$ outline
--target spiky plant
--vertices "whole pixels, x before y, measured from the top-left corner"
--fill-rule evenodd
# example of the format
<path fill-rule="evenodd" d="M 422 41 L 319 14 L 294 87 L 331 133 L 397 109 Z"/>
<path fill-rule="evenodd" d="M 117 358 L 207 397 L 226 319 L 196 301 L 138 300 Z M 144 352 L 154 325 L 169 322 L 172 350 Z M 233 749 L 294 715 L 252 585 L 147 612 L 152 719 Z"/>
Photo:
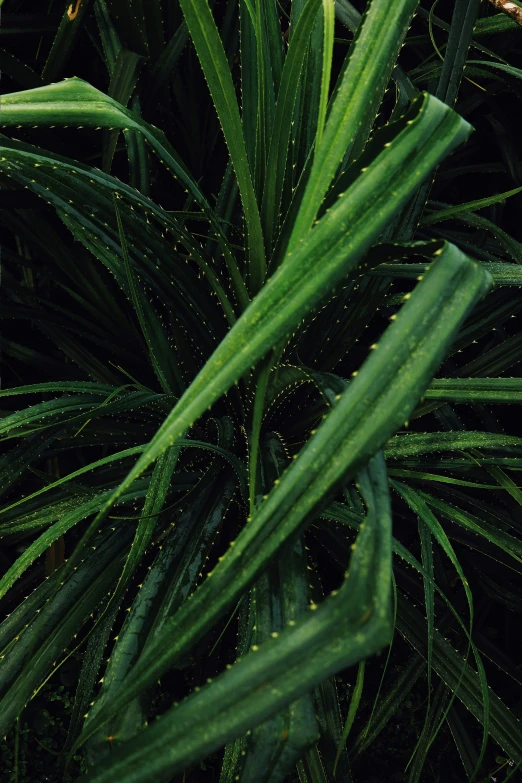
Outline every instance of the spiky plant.
<path fill-rule="evenodd" d="M 418 781 L 440 726 L 447 722 L 470 781 L 489 765 L 488 737 L 518 765 L 522 760 L 522 729 L 513 711 L 489 689 L 480 650 L 491 657 L 473 626 L 473 581 L 507 605 L 516 592 L 477 565 L 490 557 L 521 578 L 520 490 L 508 470 L 521 467 L 520 438 L 495 423 L 488 405 L 521 402 L 522 380 L 503 375 L 519 358 L 520 333 L 501 330 L 520 307 L 522 245 L 477 210 L 518 193 L 520 187 L 457 206 L 436 199 L 475 159 L 465 115 L 486 100 L 473 80 L 497 78 L 503 87 L 522 74 L 504 58 L 518 29 L 507 16 L 478 19 L 480 0 L 455 1 L 450 25 L 419 7 L 421 34 L 408 33 L 418 0 L 371 0 L 363 15 L 346 0 L 242 1 L 219 4 L 83 0 L 65 11 L 43 69 L 35 70 L 11 53 L 1 54 L 8 73 L 26 89 L 3 96 L 0 117 L 4 129 L 0 165 L 6 205 L 4 252 L 4 318 L 35 327 L 24 338 L 8 324 L 3 354 L 14 380 L 4 389 L 1 536 L 17 551 L 0 582 L 12 610 L 0 627 L 1 736 L 7 733 L 50 676 L 74 654 L 83 661 L 63 759 L 67 765 L 83 747 L 92 783 L 169 781 L 225 746 L 221 781 L 351 780 L 350 764 L 364 755 L 419 681 L 427 685 L 427 704 L 408 779 Z M 412 651 L 367 716 L 358 720 L 366 674 L 393 639 L 396 628 Z M 335 674 L 357 664 L 359 673 L 347 712 L 339 706 Z M 460 702 L 482 726 L 482 742 L 461 722 Z M 453 109 L 464 73 L 468 80 L 459 113 Z M 487 48 L 472 35 L 502 31 Z M 348 40 L 333 37 L 339 21 L 354 35 Z M 434 24 L 446 38 L 431 47 Z M 405 40 L 410 60 L 397 63 Z M 360 729 L 347 751 L 348 733 Z M 468 405 L 462 418 L 453 404 Z"/>

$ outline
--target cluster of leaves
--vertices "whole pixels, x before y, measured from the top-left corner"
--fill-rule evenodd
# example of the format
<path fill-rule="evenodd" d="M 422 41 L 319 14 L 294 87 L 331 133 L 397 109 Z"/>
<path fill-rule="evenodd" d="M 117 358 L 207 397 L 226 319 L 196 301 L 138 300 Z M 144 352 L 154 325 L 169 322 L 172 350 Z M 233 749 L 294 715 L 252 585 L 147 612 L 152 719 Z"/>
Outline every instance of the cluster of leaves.
<path fill-rule="evenodd" d="M 67 732 L 58 753 L 65 775 L 86 763 L 90 783 L 196 780 L 289 781 L 361 781 L 377 747 L 386 748 L 412 705 L 422 718 L 399 736 L 412 742 L 398 780 L 511 778 L 522 762 L 521 681 L 510 635 L 522 592 L 522 493 L 516 480 L 522 467 L 522 438 L 514 434 L 511 411 L 522 401 L 520 299 L 522 252 L 515 212 L 522 199 L 522 166 L 511 107 L 520 97 L 520 26 L 479 0 L 459 0 L 427 9 L 414 0 L 292 0 L 179 0 L 81 0 L 65 8 L 12 0 L 3 17 L 0 183 L 2 187 L 3 362 L 0 536 L 4 544 L 0 590 L 0 732 L 16 780 L 25 716 L 69 660 L 81 660 Z M 494 610 L 505 619 L 506 645 L 488 636 L 486 621 Z"/>

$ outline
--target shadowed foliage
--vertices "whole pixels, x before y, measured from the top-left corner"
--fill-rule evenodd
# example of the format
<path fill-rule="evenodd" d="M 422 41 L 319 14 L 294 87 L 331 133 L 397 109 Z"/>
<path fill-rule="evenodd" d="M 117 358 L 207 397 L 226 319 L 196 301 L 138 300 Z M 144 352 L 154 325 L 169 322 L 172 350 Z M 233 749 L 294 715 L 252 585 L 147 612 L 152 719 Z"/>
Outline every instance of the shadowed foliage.
<path fill-rule="evenodd" d="M 512 634 L 522 595 L 522 435 L 512 421 L 522 397 L 520 312 L 522 167 L 512 105 L 520 100 L 520 28 L 514 18 L 476 0 L 425 5 L 413 0 L 284 0 L 147 0 L 82 0 L 66 8 L 17 0 L 6 6 L 1 29 L 1 142 L 3 375 L 1 398 L 0 734 L 6 771 L 0 782 L 38 780 L 145 783 L 209 780 L 275 783 L 510 779 L 522 763 L 521 677 Z M 502 615 L 505 638 L 487 632 L 495 612 Z"/>

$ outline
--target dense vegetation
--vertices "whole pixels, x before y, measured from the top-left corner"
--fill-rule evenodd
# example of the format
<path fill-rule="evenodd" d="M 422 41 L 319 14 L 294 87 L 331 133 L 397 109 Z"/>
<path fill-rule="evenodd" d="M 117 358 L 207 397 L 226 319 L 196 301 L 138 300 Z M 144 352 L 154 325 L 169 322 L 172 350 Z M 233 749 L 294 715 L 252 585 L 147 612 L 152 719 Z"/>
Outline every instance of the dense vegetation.
<path fill-rule="evenodd" d="M 517 114 L 522 96 L 522 28 L 495 3 L 477 0 L 370 0 L 181 0 L 79 0 L 71 5 L 5 0 L 0 31 L 2 286 L 0 728 L 0 783 L 86 780 L 93 783 L 397 781 L 516 781 L 522 761 L 522 672 L 516 637 L 522 592 L 522 431 L 514 423 L 521 400 L 522 161 Z"/>

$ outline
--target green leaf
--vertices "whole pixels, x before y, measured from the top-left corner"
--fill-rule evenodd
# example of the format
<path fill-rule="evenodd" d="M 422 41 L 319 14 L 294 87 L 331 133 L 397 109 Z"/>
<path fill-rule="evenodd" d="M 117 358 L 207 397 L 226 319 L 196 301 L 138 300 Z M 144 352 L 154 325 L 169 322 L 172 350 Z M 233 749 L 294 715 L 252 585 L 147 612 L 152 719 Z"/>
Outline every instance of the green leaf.
<path fill-rule="evenodd" d="M 467 664 L 463 667 L 462 657 L 444 638 L 440 632 L 435 631 L 433 642 L 433 665 L 438 675 L 452 691 L 456 690 L 459 680 L 463 674 L 456 696 L 478 721 L 482 722 L 484 715 L 482 696 L 483 683 L 480 676 Z M 490 721 L 489 730 L 492 737 L 515 761 L 522 760 L 522 725 L 494 692 L 489 689 L 490 709 Z M 399 596 L 397 627 L 406 640 L 426 659 L 426 653 L 425 625 L 419 613 L 404 596 Z"/>
<path fill-rule="evenodd" d="M 385 451 L 387 457 L 392 458 L 431 453 L 435 451 L 458 450 L 473 448 L 483 448 L 504 449 L 510 446 L 522 446 L 522 438 L 498 433 L 464 431 L 458 432 L 413 433 L 405 435 L 398 435 L 389 442 Z"/>
<path fill-rule="evenodd" d="M 20 60 L 7 50 L 0 47 L 0 66 L 2 74 L 9 77 L 22 87 L 28 89 L 38 87 L 42 85 L 43 81 L 39 74 L 34 71 L 30 66 Z"/>
<path fill-rule="evenodd" d="M 184 383 L 177 363 L 159 319 L 136 282 L 129 260 L 126 241 L 116 195 L 113 197 L 124 264 L 132 301 L 140 323 L 149 351 L 150 359 L 164 392 L 168 394 L 173 392 L 180 396 L 184 389 Z"/>
<path fill-rule="evenodd" d="M 85 246 L 108 267 L 125 292 L 128 288 L 128 280 L 114 207 L 114 196 L 121 198 L 119 211 L 127 236 L 133 238 L 132 259 L 159 297 L 168 306 L 172 305 L 172 282 L 184 294 L 177 302 L 193 320 L 193 326 L 201 328 L 201 321 L 213 316 L 213 307 L 208 295 L 194 283 L 196 279 L 186 268 L 185 258 L 179 257 L 174 279 L 166 275 L 167 261 L 172 261 L 172 249 L 157 231 L 154 237 L 148 216 L 153 216 L 162 228 L 169 230 L 208 277 L 229 322 L 234 323 L 236 319 L 230 303 L 221 283 L 193 237 L 189 235 L 177 220 L 150 199 L 110 175 L 93 168 L 50 153 L 42 155 L 39 150 L 24 144 L 10 141 L 3 146 L 2 167 L 8 174 L 29 187 L 56 207 L 62 220 Z M 233 260 L 230 265 L 232 281 L 241 280 Z M 159 262 L 151 260 L 148 249 L 153 241 Z M 238 302 L 245 303 L 244 283 L 239 284 Z M 70 182 L 72 172 L 76 175 L 76 187 L 72 189 Z M 208 341 L 208 330 L 203 330 L 201 336 Z"/>
<path fill-rule="evenodd" d="M 99 30 L 106 63 L 108 72 L 112 76 L 118 54 L 122 47 L 118 33 L 111 20 L 105 0 L 96 0 L 94 10 Z"/>
<path fill-rule="evenodd" d="M 331 70 L 334 42 L 335 14 L 334 2 L 331 0 L 323 0 L 323 25 L 324 31 L 323 54 L 323 64 L 321 78 L 321 88 L 316 138 L 315 142 L 316 148 L 320 147 L 325 125 L 330 86 Z"/>
<path fill-rule="evenodd" d="M 14 563 L 0 579 L 0 597 L 4 596 L 20 577 L 49 547 L 56 540 L 76 524 L 94 513 L 102 506 L 107 493 L 98 494 L 93 498 L 83 503 L 73 510 L 66 513 L 27 547 Z M 132 492 L 125 493 L 120 502 L 124 503 L 145 496 L 148 485 L 148 479 L 143 487 L 143 480 L 136 484 Z"/>
<path fill-rule="evenodd" d="M 522 264 L 522 244 L 516 240 L 509 234 L 498 227 L 491 221 L 481 215 L 471 212 L 455 213 L 455 220 L 471 226 L 475 228 L 483 228 L 492 233 L 502 247 L 516 263 Z M 439 204 L 444 208 L 451 206 L 446 204 Z"/>
<path fill-rule="evenodd" d="M 369 6 L 356 35 L 351 55 L 339 89 L 335 95 L 320 145 L 314 150 L 314 158 L 310 174 L 288 244 L 288 252 L 295 250 L 297 244 L 309 232 L 332 180 L 347 150 L 353 147 L 362 122 L 376 113 L 386 87 L 416 5 L 416 0 L 375 0 Z M 355 159 L 360 151 L 352 149 L 351 160 Z"/>
<path fill-rule="evenodd" d="M 489 35 L 510 30 L 518 30 L 519 26 L 515 20 L 503 13 L 500 13 L 495 15 L 478 19 L 476 22 L 473 32 L 475 36 Z"/>
<path fill-rule="evenodd" d="M 302 619 L 293 621 L 278 636 L 257 647 L 208 685 L 163 716 L 138 737 L 115 751 L 109 764 L 93 771 L 86 780 L 99 783 L 115 780 L 129 781 L 138 774 L 145 783 L 164 773 L 174 774 L 244 731 L 246 709 L 250 725 L 256 725 L 333 672 L 366 655 L 370 649 L 381 647 L 389 639 L 389 609 L 391 566 L 391 516 L 384 461 L 379 453 L 360 476 L 361 490 L 368 507 L 368 519 L 360 534 L 345 584 L 318 607 L 314 604 Z M 161 753 L 168 736 L 169 754 Z M 303 649 L 309 651 L 303 659 Z"/>
<path fill-rule="evenodd" d="M 210 468 L 209 475 L 210 481 L 199 482 L 193 498 L 186 496 L 184 500 L 184 510 L 162 546 L 142 584 L 119 633 L 103 678 L 102 687 L 87 719 L 87 725 L 120 688 L 128 672 L 140 654 L 161 630 L 167 619 L 194 589 L 214 538 L 222 522 L 236 483 L 227 479 L 220 492 L 216 492 L 218 481 L 223 483 L 222 467 Z M 111 735 L 123 738 L 131 736 L 147 722 L 144 712 L 146 700 L 142 696 L 114 718 L 110 726 Z M 106 735 L 101 731 L 89 744 L 89 753 L 100 760 L 108 755 Z"/>
<path fill-rule="evenodd" d="M 25 125 L 47 125 L 74 124 L 80 127 L 106 128 L 127 131 L 133 130 L 142 133 L 159 158 L 190 193 L 205 212 L 215 231 L 231 270 L 235 266 L 228 243 L 222 239 L 221 227 L 203 194 L 162 132 L 147 123 L 106 95 L 82 80 L 75 77 L 59 83 L 19 93 L 12 93 L 2 98 L 2 115 L 0 119 L 0 126 Z M 247 298 L 237 273 L 231 272 L 238 301 L 246 304 Z M 119 190 L 125 190 L 124 183 L 119 183 Z M 80 168 L 82 164 L 74 164 Z"/>
<path fill-rule="evenodd" d="M 444 209 L 438 211 L 424 216 L 421 221 L 421 225 L 430 225 L 447 219 L 451 219 L 457 213 L 469 211 L 474 211 L 499 202 L 503 202 L 507 198 L 516 194 L 522 191 L 522 187 L 518 187 L 508 191 L 481 199 L 476 200 Z"/>
<path fill-rule="evenodd" d="M 78 568 L 63 584 L 53 579 L 55 593 L 38 612 L 38 616 L 15 639 L 0 661 L 0 688 L 2 694 L 0 720 L 0 730 L 3 735 L 41 686 L 54 664 L 106 594 L 107 590 L 119 568 L 122 551 L 128 543 L 133 529 L 128 527 L 109 536 Z M 58 570 L 59 579 L 64 575 Z"/>
<path fill-rule="evenodd" d="M 338 762 L 351 730 L 361 700 L 364 682 L 365 662 L 364 660 L 359 663 L 356 681 L 353 692 L 351 697 L 346 721 L 338 748 L 333 771 L 334 777 L 336 772 Z"/>
<path fill-rule="evenodd" d="M 425 525 L 439 544 L 455 568 L 463 586 L 469 609 L 470 623 L 468 648 L 465 657 L 467 661 L 471 644 L 471 634 L 473 626 L 474 613 L 473 600 L 469 585 L 455 552 L 444 530 L 419 494 L 402 484 L 394 482 L 393 486 L 419 516 L 420 524 Z M 487 744 L 489 729 L 489 694 L 483 664 L 477 650 L 473 646 L 473 651 L 479 674 L 483 707 L 483 732 L 481 750 L 473 775 L 477 773 L 483 761 Z M 427 597 L 426 602 L 428 622 L 428 682 L 431 687 L 431 678 L 430 674 L 433 658 L 434 619 L 433 594 L 431 590 Z M 432 554 L 430 538 L 421 533 L 421 544 L 423 555 L 423 565 L 428 560 L 427 572 L 432 578 L 433 572 L 431 561 Z M 440 725 L 430 739 L 428 744 L 432 744 Z M 423 729 L 423 733 L 429 729 L 427 720 Z M 428 752 L 426 747 L 422 753 Z M 451 702 L 455 695 L 454 691 Z"/>
<path fill-rule="evenodd" d="M 411 82 L 403 68 L 397 64 L 392 71 L 392 76 L 397 86 L 398 98 L 395 111 L 399 109 L 401 113 L 408 104 L 418 96 L 418 90 Z M 341 23 L 345 25 L 350 32 L 355 33 L 361 22 L 362 16 L 349 0 L 339 0 L 335 4 L 335 13 L 336 17 Z M 421 12 L 421 8 L 417 8 L 417 13 Z"/>
<path fill-rule="evenodd" d="M 432 98 L 427 98 L 416 109 L 415 119 L 406 120 L 392 147 L 384 150 L 307 237 L 288 257 L 226 337 L 170 414 L 141 458 L 115 494 L 114 499 L 175 440 L 181 437 L 197 418 L 238 380 L 253 365 L 297 325 L 302 317 L 316 306 L 328 291 L 354 267 L 387 220 L 415 188 L 423 169 L 428 172 L 432 161 L 444 153 L 464 129 L 457 117 Z M 456 276 L 469 275 L 474 281 L 470 289 L 470 304 L 489 284 L 490 277 L 475 265 L 471 265 L 457 249 L 449 246 L 441 253 Z M 426 126 L 436 133 L 437 118 L 440 122 L 436 143 L 425 135 Z M 443 141 L 443 128 L 447 121 L 452 128 L 447 130 L 451 142 Z M 394 199 L 389 198 L 388 181 L 395 181 Z M 357 227 L 347 240 L 345 229 L 348 225 Z M 427 143 L 428 148 L 415 146 L 422 140 Z"/>
<path fill-rule="evenodd" d="M 498 286 L 513 285 L 518 286 L 522 285 L 522 268 L 514 264 L 501 262 L 484 262 L 483 265 L 491 275 L 495 284 Z M 415 279 L 429 268 L 429 264 L 418 264 L 410 263 L 406 264 L 392 263 L 383 263 L 376 267 L 370 271 L 371 275 L 386 277 L 394 277 L 406 279 Z"/>
<path fill-rule="evenodd" d="M 41 75 L 44 82 L 52 82 L 62 77 L 65 67 L 84 28 L 84 21 L 92 0 L 82 0 L 82 2 L 75 4 L 78 6 L 76 16 L 71 20 L 68 13 L 69 6 L 63 11 L 63 15 Z"/>
<path fill-rule="evenodd" d="M 98 468 L 140 453 L 147 447 L 142 445 L 135 447 L 131 447 L 95 461 L 71 473 L 3 508 L 2 514 L 50 490 L 67 483 L 72 479 Z M 12 452 L 8 461 L 4 456 L 6 474 L 8 465 L 11 465 L 8 475 L 14 474 L 17 479 L 20 471 L 20 463 L 28 464 L 49 444 L 56 438 L 56 434 L 44 439 L 42 435 L 33 440 L 29 438 Z M 210 443 L 185 439 L 171 445 L 200 448 L 220 454 L 229 461 L 237 473 L 244 498 L 248 497 L 247 485 L 244 467 L 240 460 L 233 454 Z M 0 461 L 0 470 L 5 466 Z"/>
<path fill-rule="evenodd" d="M 475 402 L 492 403 L 500 403 L 504 404 L 522 402 L 522 379 L 518 378 L 446 378 L 434 379 L 424 395 L 426 399 L 444 400 L 459 403 L 471 403 Z"/>
<path fill-rule="evenodd" d="M 264 282 L 266 267 L 264 252 L 264 242 L 259 212 L 249 167 L 246 149 L 235 91 L 229 67 L 220 37 L 211 12 L 206 0 L 180 0 L 181 7 L 211 93 L 223 131 L 235 172 L 243 205 L 248 239 L 250 294 L 256 294 Z"/>
<path fill-rule="evenodd" d="M 283 183 L 288 161 L 288 149 L 293 119 L 293 113 L 296 100 L 300 77 L 306 54 L 306 44 L 316 19 L 321 0 L 308 0 L 299 18 L 291 39 L 281 78 L 281 85 L 278 93 L 265 177 L 261 212 L 267 248 L 271 249 L 273 237 L 275 233 L 283 191 Z"/>
<path fill-rule="evenodd" d="M 445 54 L 437 88 L 436 96 L 450 106 L 454 105 L 457 97 L 475 24 L 480 7 L 480 0 L 456 0 L 454 5 L 450 30 Z"/>
<path fill-rule="evenodd" d="M 140 660 L 128 677 L 126 691 L 109 707 L 117 709 L 155 680 L 230 606 L 266 565 L 283 543 L 310 522 L 339 486 L 347 481 L 355 472 L 389 437 L 407 417 L 435 371 L 455 331 L 473 302 L 483 293 L 486 282 L 481 268 L 468 261 L 454 248 L 447 248 L 425 277 L 352 382 L 298 456 L 286 471 L 209 577 L 180 609 L 155 645 Z M 108 717 L 107 713 L 99 716 L 96 728 Z"/>
<path fill-rule="evenodd" d="M 143 64 L 143 57 L 122 47 L 117 54 L 112 72 L 108 90 L 108 95 L 123 106 L 127 106 L 134 90 Z M 119 134 L 119 131 L 110 131 L 104 138 L 102 158 L 102 170 L 110 172 Z"/>
<path fill-rule="evenodd" d="M 522 555 L 522 546 L 517 538 L 506 533 L 501 529 L 494 525 L 485 522 L 477 516 L 464 511 L 456 506 L 445 502 L 427 493 L 417 490 L 420 497 L 430 506 L 437 510 L 453 523 L 473 533 L 483 537 L 494 544 L 512 557 L 515 561 L 521 561 Z"/>

